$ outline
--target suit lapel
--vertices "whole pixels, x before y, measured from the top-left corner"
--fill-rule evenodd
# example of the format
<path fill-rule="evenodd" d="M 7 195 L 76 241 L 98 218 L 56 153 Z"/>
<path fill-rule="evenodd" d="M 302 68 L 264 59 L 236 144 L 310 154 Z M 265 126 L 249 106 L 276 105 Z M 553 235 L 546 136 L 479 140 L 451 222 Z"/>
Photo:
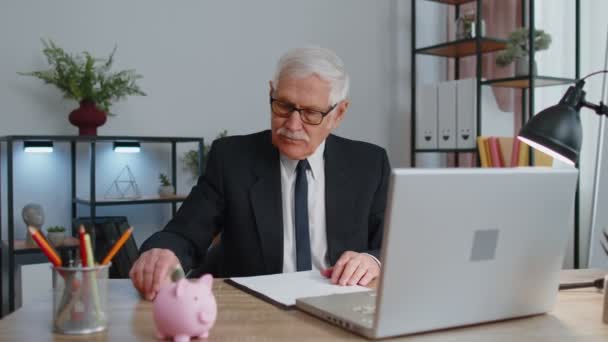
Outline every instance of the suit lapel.
<path fill-rule="evenodd" d="M 279 273 L 282 271 L 283 255 L 283 226 L 282 209 L 281 182 L 279 158 L 278 150 L 271 144 L 270 137 L 268 133 L 266 141 L 263 142 L 261 157 L 257 161 L 253 171 L 257 178 L 250 191 L 250 199 L 256 221 L 259 239 L 262 249 L 266 270 L 270 273 Z"/>
<path fill-rule="evenodd" d="M 344 158 L 344 154 L 340 153 L 335 136 L 331 135 L 327 137 L 324 156 L 325 170 L 325 195 L 326 217 L 326 229 L 328 248 L 328 253 L 331 265 L 333 265 L 339 256 L 338 253 L 339 241 L 344 240 L 350 229 L 351 222 L 350 221 L 352 206 L 351 204 L 353 200 L 352 191 L 348 186 L 348 180 L 345 171 L 349 166 L 347 162 Z"/>

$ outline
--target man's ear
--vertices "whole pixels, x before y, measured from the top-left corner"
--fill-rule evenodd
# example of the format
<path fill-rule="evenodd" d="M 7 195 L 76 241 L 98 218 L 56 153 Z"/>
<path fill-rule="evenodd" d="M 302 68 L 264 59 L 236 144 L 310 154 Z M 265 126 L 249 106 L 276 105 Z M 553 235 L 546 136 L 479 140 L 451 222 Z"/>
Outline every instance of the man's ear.
<path fill-rule="evenodd" d="M 269 96 L 272 97 L 273 89 L 274 91 L 273 83 L 272 81 L 269 81 Z"/>
<path fill-rule="evenodd" d="M 335 116 L 333 121 L 332 130 L 337 128 L 343 119 L 348 108 L 350 104 L 348 100 L 342 100 L 337 106 L 335 110 Z"/>

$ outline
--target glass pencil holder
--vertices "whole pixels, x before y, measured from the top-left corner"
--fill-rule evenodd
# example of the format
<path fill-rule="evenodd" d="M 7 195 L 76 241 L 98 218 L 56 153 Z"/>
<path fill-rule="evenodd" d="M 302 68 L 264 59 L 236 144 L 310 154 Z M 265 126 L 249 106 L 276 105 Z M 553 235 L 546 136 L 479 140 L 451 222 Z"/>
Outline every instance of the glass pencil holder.
<path fill-rule="evenodd" d="M 107 326 L 108 319 L 106 310 L 108 299 L 108 272 L 111 264 L 88 267 L 52 267 L 53 303 L 52 319 L 54 332 L 62 334 L 76 335 L 81 334 L 89 334 L 105 330 Z"/>

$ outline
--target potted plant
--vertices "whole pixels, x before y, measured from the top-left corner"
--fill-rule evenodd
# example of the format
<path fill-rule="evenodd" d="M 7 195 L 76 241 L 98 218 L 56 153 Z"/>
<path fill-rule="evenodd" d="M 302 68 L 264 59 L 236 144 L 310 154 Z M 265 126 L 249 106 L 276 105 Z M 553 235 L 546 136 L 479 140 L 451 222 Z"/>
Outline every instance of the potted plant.
<path fill-rule="evenodd" d="M 62 91 L 65 98 L 76 100 L 80 103 L 80 107 L 70 113 L 69 120 L 72 124 L 78 127 L 80 135 L 97 135 L 97 127 L 104 124 L 108 115 L 114 115 L 108 110 L 113 103 L 131 95 L 147 95 L 136 85 L 136 80 L 142 78 L 132 70 L 124 70 L 116 72 L 110 72 L 114 59 L 115 47 L 107 59 L 94 58 L 91 54 L 86 51 L 79 55 L 69 54 L 59 47 L 51 40 L 41 40 L 44 46 L 43 53 L 46 57 L 50 68 L 45 70 L 22 73 L 17 74 L 37 77 L 46 83 L 54 85 Z"/>
<path fill-rule="evenodd" d="M 476 16 L 474 12 L 469 12 L 464 14 L 457 18 L 456 23 L 456 39 L 467 39 L 474 38 L 476 34 Z M 485 22 L 482 18 L 480 21 L 481 30 L 481 36 L 485 36 Z"/>
<path fill-rule="evenodd" d="M 192 176 L 192 179 L 196 179 L 200 176 L 199 163 L 199 154 L 198 149 L 194 150 L 190 150 L 184 154 L 182 160 L 184 164 L 184 169 L 190 172 Z M 203 149 L 203 159 L 204 161 L 210 149 L 210 144 L 204 144 Z M 214 140 L 228 136 L 227 135 L 227 130 L 223 130 L 218 134 Z"/>
<path fill-rule="evenodd" d="M 62 244 L 65 238 L 65 228 L 62 226 L 50 226 L 52 227 L 47 228 L 47 238 L 53 245 L 57 246 Z"/>
<path fill-rule="evenodd" d="M 529 32 L 528 28 L 522 27 L 513 32 L 509 36 L 507 46 L 505 50 L 497 54 L 496 60 L 496 64 L 502 67 L 507 66 L 514 61 L 516 62 L 515 71 L 516 75 L 529 75 L 529 41 Z M 534 37 L 534 47 L 535 51 L 539 51 L 547 49 L 551 43 L 551 36 L 543 30 L 535 30 Z M 536 67 L 533 68 L 532 74 L 536 73 Z"/>
<path fill-rule="evenodd" d="M 166 174 L 160 173 L 159 178 L 160 182 L 160 186 L 158 192 L 160 197 L 171 197 L 175 195 L 175 190 L 173 186 L 169 180 Z"/>

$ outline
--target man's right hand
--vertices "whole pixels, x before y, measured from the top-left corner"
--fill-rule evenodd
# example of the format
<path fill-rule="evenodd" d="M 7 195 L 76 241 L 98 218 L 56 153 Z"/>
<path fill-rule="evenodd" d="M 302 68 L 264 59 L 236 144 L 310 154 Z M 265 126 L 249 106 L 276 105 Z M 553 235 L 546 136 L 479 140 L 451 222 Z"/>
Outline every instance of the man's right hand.
<path fill-rule="evenodd" d="M 170 277 L 171 273 L 179 263 L 179 260 L 171 250 L 154 248 L 147 251 L 140 255 L 133 265 L 129 273 L 131 279 L 135 288 L 140 292 L 145 299 L 149 300 L 153 300 L 163 284 L 170 281 Z"/>

